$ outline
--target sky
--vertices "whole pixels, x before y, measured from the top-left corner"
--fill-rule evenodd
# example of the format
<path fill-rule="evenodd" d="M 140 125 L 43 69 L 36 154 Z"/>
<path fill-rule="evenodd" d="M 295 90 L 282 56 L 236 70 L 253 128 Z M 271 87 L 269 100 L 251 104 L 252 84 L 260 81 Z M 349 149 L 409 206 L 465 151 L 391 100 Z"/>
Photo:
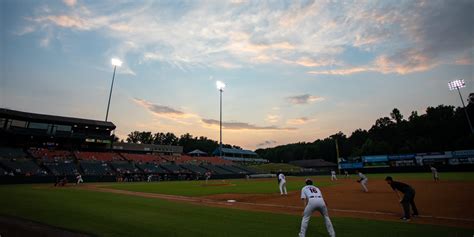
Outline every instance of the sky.
<path fill-rule="evenodd" d="M 216 80 L 223 81 L 226 85 L 223 95 L 223 142 L 237 145 L 247 149 L 262 148 L 303 141 L 310 142 L 341 131 L 348 135 L 357 128 L 369 129 L 376 119 L 390 114 L 393 108 L 398 108 L 406 118 L 415 110 L 422 115 L 428 106 L 447 105 L 461 106 L 459 95 L 448 89 L 448 81 L 464 78 L 467 87 L 460 90 L 465 98 L 474 91 L 474 0 L 441 1 L 437 0 L 415 1 L 254 1 L 237 0 L 193 1 L 57 0 L 0 0 L 0 107 L 21 111 L 104 120 L 113 71 L 111 60 L 114 56 L 124 62 L 116 71 L 109 118 L 117 127 L 115 134 L 122 138 L 132 131 L 172 132 L 179 136 L 188 132 L 195 136 L 204 136 L 219 140 L 219 92 L 216 88 Z"/>

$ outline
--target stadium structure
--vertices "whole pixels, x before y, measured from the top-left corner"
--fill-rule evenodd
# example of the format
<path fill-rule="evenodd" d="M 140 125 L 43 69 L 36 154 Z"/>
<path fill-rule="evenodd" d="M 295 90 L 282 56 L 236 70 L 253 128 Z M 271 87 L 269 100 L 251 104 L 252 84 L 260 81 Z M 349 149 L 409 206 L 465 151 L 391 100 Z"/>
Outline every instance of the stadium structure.
<path fill-rule="evenodd" d="M 256 171 L 230 160 L 215 156 L 191 156 L 183 153 L 183 147 L 177 146 L 146 144 L 139 144 L 114 142 L 114 131 L 116 127 L 112 122 L 108 122 L 86 119 L 23 112 L 2 108 L 0 112 L 0 183 L 20 183 L 53 182 L 59 178 L 65 177 L 71 181 L 80 174 L 88 181 L 145 181 L 151 176 L 151 180 L 181 180 L 202 179 L 205 173 L 211 173 L 214 178 L 239 178 L 256 173 Z M 266 160 L 241 155 L 238 162 L 257 162 Z"/>

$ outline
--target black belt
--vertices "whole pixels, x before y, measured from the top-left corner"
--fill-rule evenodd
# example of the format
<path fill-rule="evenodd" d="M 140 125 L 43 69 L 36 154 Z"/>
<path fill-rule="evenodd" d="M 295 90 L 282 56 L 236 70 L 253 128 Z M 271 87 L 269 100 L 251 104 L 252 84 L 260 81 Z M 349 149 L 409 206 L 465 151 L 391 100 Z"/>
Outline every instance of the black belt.
<path fill-rule="evenodd" d="M 309 198 L 321 198 L 321 196 L 309 196 Z"/>

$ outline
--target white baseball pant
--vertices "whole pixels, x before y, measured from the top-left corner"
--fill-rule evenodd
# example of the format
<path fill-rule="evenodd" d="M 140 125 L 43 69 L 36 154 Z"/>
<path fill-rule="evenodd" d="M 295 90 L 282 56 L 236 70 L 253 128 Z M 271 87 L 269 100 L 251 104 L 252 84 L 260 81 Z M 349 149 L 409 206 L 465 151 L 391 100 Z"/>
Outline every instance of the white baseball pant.
<path fill-rule="evenodd" d="M 279 187 L 281 195 L 285 194 L 286 196 L 287 192 L 286 185 L 286 181 L 281 181 L 279 185 Z"/>
<path fill-rule="evenodd" d="M 368 192 L 367 184 L 368 180 L 369 179 L 364 179 L 360 181 L 360 183 L 362 187 L 364 192 Z"/>
<path fill-rule="evenodd" d="M 300 230 L 299 237 L 305 237 L 306 232 L 308 224 L 312 214 L 315 210 L 319 211 L 320 213 L 323 217 L 326 227 L 327 230 L 330 237 L 336 237 L 335 232 L 331 221 L 329 217 L 326 205 L 322 198 L 318 198 L 316 197 L 314 198 L 310 198 L 309 197 L 307 206 L 306 206 L 304 211 Z"/>

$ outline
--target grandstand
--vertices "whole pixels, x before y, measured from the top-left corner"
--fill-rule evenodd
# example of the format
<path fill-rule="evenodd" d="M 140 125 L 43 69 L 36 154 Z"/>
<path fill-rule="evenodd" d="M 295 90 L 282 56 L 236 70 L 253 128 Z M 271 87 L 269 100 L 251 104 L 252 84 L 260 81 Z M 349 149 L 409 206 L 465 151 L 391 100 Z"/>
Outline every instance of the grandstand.
<path fill-rule="evenodd" d="M 135 165 L 140 169 L 146 174 L 166 174 L 169 172 L 160 166 L 156 164 L 150 163 L 139 163 Z"/>
<path fill-rule="evenodd" d="M 208 170 L 204 168 L 197 165 L 191 164 L 181 164 L 183 165 L 179 165 L 183 168 L 190 171 L 190 172 L 195 173 L 199 175 L 202 175 L 208 171 Z"/>
<path fill-rule="evenodd" d="M 264 159 L 258 157 L 258 154 L 252 151 L 232 148 L 222 148 L 222 153 L 223 159 L 236 162 L 251 163 L 268 163 L 268 160 Z M 213 155 L 218 156 L 220 155 L 220 151 L 219 148 L 216 148 L 213 153 Z"/>
<path fill-rule="evenodd" d="M 128 161 L 112 161 L 111 163 L 110 161 L 110 166 L 113 167 L 116 172 L 121 174 L 130 173 L 140 173 L 139 169 L 135 167 L 133 163 L 129 163 Z"/>
<path fill-rule="evenodd" d="M 86 160 L 105 161 L 118 161 L 123 160 L 123 157 L 116 153 L 110 152 L 99 152 L 79 151 L 75 151 L 74 154 L 78 160 Z"/>
<path fill-rule="evenodd" d="M 64 150 L 52 150 L 44 148 L 30 148 L 29 147 L 28 152 L 33 158 L 40 159 L 44 161 L 48 161 L 67 160 L 72 160 L 74 159 L 74 155 L 70 151 Z"/>
<path fill-rule="evenodd" d="M 10 171 L 14 173 L 15 175 L 32 176 L 36 175 L 37 176 L 42 176 L 47 175 L 47 172 L 39 167 L 35 162 L 29 159 L 0 159 L 0 165 L 4 167 L 5 169 Z"/>
<path fill-rule="evenodd" d="M 83 171 L 84 175 L 102 176 L 107 175 L 113 175 L 114 171 L 111 169 L 107 163 L 99 161 L 83 160 L 82 160 L 78 162 Z"/>
<path fill-rule="evenodd" d="M 176 173 L 174 174 L 183 173 L 188 173 L 190 172 L 186 170 L 179 166 L 175 164 L 169 163 L 165 164 L 161 164 L 161 168 L 162 167 L 167 170 L 171 173 Z"/>
<path fill-rule="evenodd" d="M 66 162 L 60 161 L 58 162 L 48 162 L 43 164 L 50 172 L 52 174 L 56 176 L 63 175 L 67 175 L 72 176 L 77 174 L 78 172 L 78 167 L 73 163 L 69 161 L 64 161 Z"/>
<path fill-rule="evenodd" d="M 168 160 L 164 158 L 165 157 L 159 155 L 145 154 L 124 153 L 123 153 L 121 153 L 119 154 L 127 160 L 137 162 L 143 162 L 148 163 L 146 162 L 161 163 L 168 162 Z"/>
<path fill-rule="evenodd" d="M 205 164 L 201 166 L 204 168 L 210 170 L 213 174 L 224 175 L 233 174 L 232 172 L 227 170 L 214 165 Z"/>

